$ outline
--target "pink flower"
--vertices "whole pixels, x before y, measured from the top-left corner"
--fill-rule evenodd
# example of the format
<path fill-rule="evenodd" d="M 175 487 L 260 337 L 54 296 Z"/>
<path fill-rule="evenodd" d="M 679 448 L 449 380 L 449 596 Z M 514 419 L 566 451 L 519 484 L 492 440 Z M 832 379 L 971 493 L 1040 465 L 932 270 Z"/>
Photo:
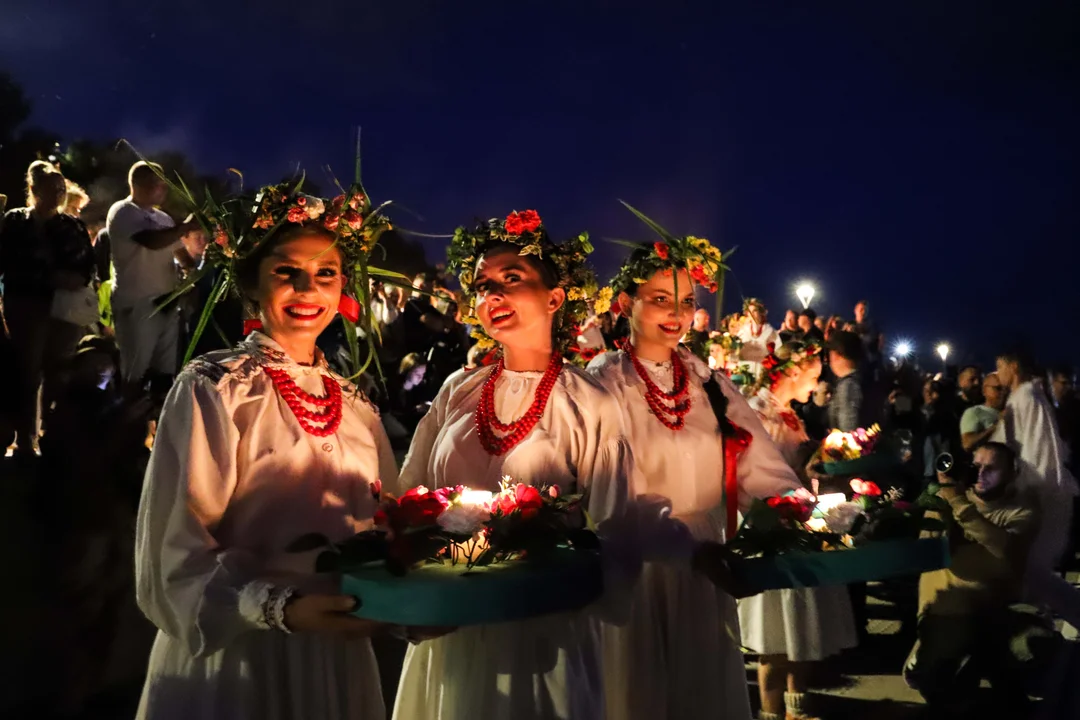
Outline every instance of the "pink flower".
<path fill-rule="evenodd" d="M 560 493 L 560 489 L 557 485 L 553 485 L 548 488 L 548 496 L 554 499 L 559 497 Z"/>
<path fill-rule="evenodd" d="M 303 223 L 307 218 L 307 213 L 303 207 L 296 206 L 289 209 L 287 216 L 287 220 L 292 223 Z"/>
<path fill-rule="evenodd" d="M 344 220 L 352 230 L 360 230 L 364 221 L 362 216 L 354 210 L 350 209 L 344 213 Z"/>
<path fill-rule="evenodd" d="M 341 217 L 339 213 L 331 211 L 327 213 L 324 219 L 324 227 L 330 230 L 337 230 Z"/>
<path fill-rule="evenodd" d="M 357 211 L 362 210 L 365 200 L 365 195 L 358 193 L 351 197 L 349 203 L 349 207 Z"/>

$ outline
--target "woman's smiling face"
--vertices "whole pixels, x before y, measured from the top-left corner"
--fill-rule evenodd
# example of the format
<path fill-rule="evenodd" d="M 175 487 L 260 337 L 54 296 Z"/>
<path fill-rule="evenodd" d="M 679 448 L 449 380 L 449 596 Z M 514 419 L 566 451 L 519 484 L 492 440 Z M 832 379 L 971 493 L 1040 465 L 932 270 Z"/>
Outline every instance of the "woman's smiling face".
<path fill-rule="evenodd" d="M 620 306 L 630 309 L 631 324 L 635 334 L 635 344 L 645 343 L 674 349 L 691 326 L 695 311 L 694 284 L 687 270 L 681 269 L 677 272 L 658 271 L 644 283 L 637 285 L 636 292 L 632 298 L 624 292 L 620 294 Z"/>
<path fill-rule="evenodd" d="M 281 242 L 260 262 L 258 270 L 258 283 L 253 299 L 258 303 L 260 314 L 266 333 L 276 339 L 308 336 L 312 341 L 329 325 L 337 311 L 344 285 L 341 253 L 330 238 L 318 231 L 299 235 Z"/>
<path fill-rule="evenodd" d="M 473 284 L 476 300 L 476 315 L 487 334 L 504 346 L 526 348 L 550 345 L 554 316 L 565 300 L 565 292 L 560 288 L 549 288 L 534 261 L 508 248 L 485 254 L 477 264 Z"/>

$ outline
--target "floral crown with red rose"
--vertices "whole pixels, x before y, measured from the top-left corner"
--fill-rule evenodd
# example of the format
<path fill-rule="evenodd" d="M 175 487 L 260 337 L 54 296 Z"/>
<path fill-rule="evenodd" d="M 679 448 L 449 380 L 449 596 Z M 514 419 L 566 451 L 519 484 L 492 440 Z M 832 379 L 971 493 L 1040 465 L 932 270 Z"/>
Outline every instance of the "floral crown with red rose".
<path fill-rule="evenodd" d="M 686 269 L 695 283 L 715 292 L 718 288 L 717 279 L 721 271 L 727 269 L 725 262 L 735 250 L 722 253 L 705 238 L 673 235 L 626 202 L 619 201 L 654 231 L 661 239 L 650 244 L 614 241 L 635 250 L 613 278 L 610 285 L 614 293 L 627 292 L 637 285 L 643 284 L 658 271 Z"/>
<path fill-rule="evenodd" d="M 566 292 L 566 300 L 554 319 L 553 336 L 557 352 L 565 354 L 574 343 L 589 314 L 589 303 L 597 298 L 598 288 L 595 275 L 586 263 L 586 258 L 594 250 L 585 232 L 560 244 L 552 242 L 536 210 L 513 211 L 503 220 L 491 219 L 472 228 L 457 227 L 448 248 L 448 271 L 457 276 L 466 299 L 467 316 L 463 322 L 473 326 L 472 334 L 481 349 L 493 348 L 496 343 L 484 331 L 474 314 L 476 296 L 473 286 L 476 265 L 485 252 L 493 246 L 506 243 L 521 247 L 520 256 L 533 255 L 553 268 L 558 278 L 558 286 Z"/>
<path fill-rule="evenodd" d="M 783 344 L 778 349 L 773 342 L 767 345 L 768 354 L 762 361 L 762 369 L 758 378 L 757 389 L 767 387 L 772 390 L 789 369 L 800 365 L 815 357 L 821 356 L 822 346 L 815 342 L 807 342 L 794 340 Z"/>

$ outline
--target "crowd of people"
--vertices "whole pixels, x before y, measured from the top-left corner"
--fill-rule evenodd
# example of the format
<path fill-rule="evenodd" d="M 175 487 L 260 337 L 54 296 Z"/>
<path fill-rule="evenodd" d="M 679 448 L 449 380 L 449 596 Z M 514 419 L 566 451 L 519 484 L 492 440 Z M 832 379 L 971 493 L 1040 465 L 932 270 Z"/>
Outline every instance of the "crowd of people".
<path fill-rule="evenodd" d="M 347 336 L 335 314 L 351 273 L 334 216 L 297 213 L 294 196 L 261 210 L 285 228 L 244 258 L 214 251 L 197 218 L 178 221 L 159 209 L 168 190 L 159 167 L 142 161 L 130 168 L 130 195 L 112 204 L 101 227 L 87 227 L 79 217 L 89 198 L 51 163 L 39 161 L 28 168 L 26 206 L 6 211 L 0 231 L 4 323 L 0 361 L 16 390 L 0 398 L 0 436 L 8 450 L 4 473 L 20 475 L 51 496 L 35 506 L 55 517 L 69 567 L 52 578 L 72 617 L 53 637 L 61 690 L 38 700 L 74 717 L 103 685 L 126 599 L 133 598 L 158 632 L 149 659 L 138 717 L 402 718 L 748 718 L 752 714 L 742 648 L 759 655 L 759 718 L 813 718 L 809 681 L 813 666 L 866 641 L 866 586 L 783 589 L 741 598 L 723 546 L 754 499 L 848 489 L 811 462 L 811 452 L 829 432 L 880 426 L 905 447 L 903 470 L 880 481 L 912 498 L 933 486 L 950 523 L 951 566 L 919 577 L 916 640 L 903 674 L 936 710 L 963 711 L 980 679 L 987 678 L 1012 714 L 1051 690 L 1008 649 L 1018 632 L 1054 634 L 1054 618 L 1080 627 L 1080 593 L 1060 572 L 1075 554 L 1077 485 L 1069 467 L 1080 442 L 1080 405 L 1070 368 L 1040 369 L 1021 351 L 1003 349 L 992 372 L 973 366 L 930 375 L 903 358 L 892 360 L 867 302 L 857 303 L 850 320 L 788 310 L 776 329 L 759 299 L 715 323 L 696 301 L 721 256 L 706 240 L 672 235 L 634 250 L 605 294 L 586 280 L 585 251 L 552 241 L 535 212 L 517 213 L 456 235 L 450 264 L 416 277 L 411 288 L 372 282 L 368 312 L 379 341 L 378 367 L 351 382 Z M 606 544 L 604 607 L 492 626 L 400 629 L 348 615 L 357 603 L 284 555 L 289 540 L 312 531 L 338 540 L 372 524 L 371 483 L 399 492 L 418 485 L 496 488 L 505 474 L 588 493 L 588 509 Z M 203 305 L 224 276 L 236 292 L 213 309 L 210 333 L 194 333 Z M 188 294 L 176 296 L 185 275 L 209 268 Z M 404 659 L 378 641 L 389 636 L 410 643 Z M 184 347 L 194 338 L 196 360 L 181 368 Z"/>

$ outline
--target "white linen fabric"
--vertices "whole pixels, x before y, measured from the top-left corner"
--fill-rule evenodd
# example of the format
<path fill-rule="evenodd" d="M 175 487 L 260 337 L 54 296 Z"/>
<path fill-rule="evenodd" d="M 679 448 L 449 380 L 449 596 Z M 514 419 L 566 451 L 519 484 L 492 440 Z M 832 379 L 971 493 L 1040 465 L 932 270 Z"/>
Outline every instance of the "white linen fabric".
<path fill-rule="evenodd" d="M 1039 529 L 1029 553 L 1025 580 L 1027 592 L 1033 601 L 1044 603 L 1075 627 L 1080 627 L 1080 592 L 1055 571 L 1067 547 L 1072 520 L 1074 496 L 1078 493 L 1077 481 L 1066 467 L 1069 451 L 1059 434 L 1052 407 L 1044 391 L 1028 380 L 1011 392 L 1006 406 L 1011 416 L 999 426 L 992 439 L 1009 445 L 1017 453 L 1019 465 L 1018 483 L 1038 497 L 1040 506 Z"/>
<path fill-rule="evenodd" d="M 399 493 L 421 484 L 433 488 L 464 483 L 474 489 L 497 491 L 504 474 L 517 482 L 558 485 L 563 492 L 588 491 L 588 511 L 600 528 L 605 566 L 617 555 L 614 543 L 604 542 L 606 534 L 624 518 L 632 464 L 620 414 L 614 400 L 585 373 L 567 364 L 562 370 L 537 425 L 521 442 L 502 456 L 490 456 L 479 443 L 474 417 L 484 382 L 490 377 L 491 367 L 459 372 L 448 378 L 415 434 L 399 480 Z M 408 648 L 394 713 L 399 720 L 526 720 L 530 719 L 593 720 L 604 715 L 600 668 L 597 607 L 577 612 L 545 616 L 523 621 L 462 628 L 449 635 Z M 503 372 L 495 388 L 495 411 L 504 423 L 522 417 L 533 401 L 542 372 Z M 607 588 L 607 594 L 618 594 L 618 585 Z M 611 579 L 605 567 L 605 584 Z"/>
<path fill-rule="evenodd" d="M 793 661 L 811 661 L 820 660 L 857 645 L 858 639 L 847 586 L 827 586 L 823 587 L 771 590 L 739 601 L 738 608 L 744 646 L 762 655 L 783 654 Z M 766 387 L 749 401 L 778 448 L 794 469 L 799 465 L 799 448 L 809 440 L 800 419 L 795 429 L 785 422 L 782 413 L 791 409 L 782 406 Z"/>
<path fill-rule="evenodd" d="M 724 541 L 724 453 L 717 420 L 702 384 L 711 376 L 707 366 L 682 347 L 679 355 L 689 372 L 691 407 L 681 431 L 669 430 L 651 413 L 644 396 L 645 385 L 626 352 L 610 352 L 595 358 L 588 368 L 618 400 L 624 413 L 634 452 L 634 483 L 645 563 L 640 580 L 634 588 L 629 623 L 603 626 L 607 718 L 614 720 L 705 718 L 749 719 L 750 709 L 735 600 L 691 569 L 690 554 L 697 541 Z M 750 446 L 737 461 L 738 506 L 746 511 L 754 498 L 770 496 L 799 486 L 798 480 L 743 397 L 727 378 L 717 373 L 715 377 L 728 401 L 727 418 L 753 435 Z M 647 520 L 647 507 L 664 508 L 687 530 L 688 542 L 672 543 L 670 528 Z M 654 382 L 667 392 L 673 387 L 672 364 L 641 361 Z"/>
<path fill-rule="evenodd" d="M 235 350 L 212 353 L 194 361 L 180 375 L 165 404 L 146 477 L 137 522 L 136 555 L 137 604 L 158 629 L 137 717 L 213 720 L 380 719 L 385 713 L 375 661 L 368 639 L 285 633 L 268 629 L 263 606 L 275 588 L 294 587 L 307 591 L 336 592 L 332 582 L 314 573 L 314 553 L 286 554 L 287 545 L 304 534 L 318 532 L 337 542 L 371 526 L 376 504 L 370 485 L 377 480 L 393 485 L 397 476 L 391 449 L 375 409 L 352 385 L 331 373 L 321 356 L 312 368 L 295 364 L 266 336 L 255 332 Z M 343 387 L 343 417 L 337 433 L 319 438 L 304 431 L 262 367 L 284 368 L 302 390 L 323 395 L 322 374 L 334 377 Z"/>

